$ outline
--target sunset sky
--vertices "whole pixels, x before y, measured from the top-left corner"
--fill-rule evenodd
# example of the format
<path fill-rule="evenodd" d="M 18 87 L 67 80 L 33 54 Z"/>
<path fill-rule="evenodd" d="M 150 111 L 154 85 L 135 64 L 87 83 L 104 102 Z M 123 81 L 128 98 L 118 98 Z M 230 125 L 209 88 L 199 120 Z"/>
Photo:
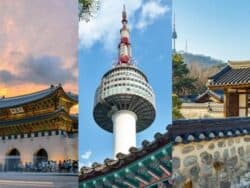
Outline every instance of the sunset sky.
<path fill-rule="evenodd" d="M 0 96 L 4 95 L 7 97 L 28 93 L 47 88 L 51 84 L 56 84 L 61 83 L 66 91 L 78 92 L 78 84 L 77 79 L 78 75 L 77 60 L 78 38 L 78 13 L 77 0 L 19 0 L 14 2 L 7 0 L 1 0 L 0 3 L 0 86 Z"/>

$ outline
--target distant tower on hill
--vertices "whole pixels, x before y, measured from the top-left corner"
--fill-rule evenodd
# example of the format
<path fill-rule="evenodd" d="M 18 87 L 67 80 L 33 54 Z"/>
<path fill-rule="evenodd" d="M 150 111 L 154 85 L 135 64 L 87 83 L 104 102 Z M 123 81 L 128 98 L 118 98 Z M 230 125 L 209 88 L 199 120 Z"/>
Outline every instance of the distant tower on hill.
<path fill-rule="evenodd" d="M 175 54 L 176 50 L 176 44 L 177 34 L 175 26 L 175 15 L 174 13 L 173 20 L 173 30 L 172 34 L 173 44 L 173 51 Z"/>
<path fill-rule="evenodd" d="M 130 32 L 127 26 L 127 14 L 124 6 L 122 14 L 122 27 L 120 31 L 121 38 L 118 47 L 118 57 L 117 62 L 112 69 L 105 73 L 99 86 L 96 91 L 94 107 L 94 119 L 99 126 L 109 132 L 112 132 L 114 136 L 114 157 L 120 152 L 125 154 L 129 153 L 129 147 L 136 147 L 136 133 L 145 129 L 151 125 L 155 118 L 156 113 L 155 104 L 155 96 L 153 91 L 148 82 L 148 80 L 144 73 L 135 66 L 132 60 L 130 37 Z"/>

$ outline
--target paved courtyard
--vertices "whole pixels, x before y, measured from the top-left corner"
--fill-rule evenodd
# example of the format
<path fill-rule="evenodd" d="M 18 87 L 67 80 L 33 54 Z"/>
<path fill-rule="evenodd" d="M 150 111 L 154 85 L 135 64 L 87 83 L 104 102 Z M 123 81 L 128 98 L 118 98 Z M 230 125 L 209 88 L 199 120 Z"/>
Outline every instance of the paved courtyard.
<path fill-rule="evenodd" d="M 78 186 L 78 176 L 73 174 L 66 174 L 46 173 L 14 173 L 8 172 L 6 173 L 0 173 L 0 187 L 3 188 L 77 188 Z"/>

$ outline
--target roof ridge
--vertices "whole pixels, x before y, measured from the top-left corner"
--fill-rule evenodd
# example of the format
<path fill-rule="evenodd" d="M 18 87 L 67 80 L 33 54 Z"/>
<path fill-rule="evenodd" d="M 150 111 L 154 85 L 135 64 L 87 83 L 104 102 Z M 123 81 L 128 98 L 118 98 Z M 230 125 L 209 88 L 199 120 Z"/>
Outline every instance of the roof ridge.
<path fill-rule="evenodd" d="M 0 102 L 4 100 L 7 101 L 5 100 L 14 99 L 18 99 L 23 97 L 30 96 L 36 94 L 40 94 L 49 90 L 53 90 L 52 89 L 54 90 L 58 88 L 60 88 L 60 86 L 52 86 L 52 84 L 49 88 L 37 91 L 30 93 L 20 95 L 16 96 L 9 97 L 5 98 L 0 98 Z"/>

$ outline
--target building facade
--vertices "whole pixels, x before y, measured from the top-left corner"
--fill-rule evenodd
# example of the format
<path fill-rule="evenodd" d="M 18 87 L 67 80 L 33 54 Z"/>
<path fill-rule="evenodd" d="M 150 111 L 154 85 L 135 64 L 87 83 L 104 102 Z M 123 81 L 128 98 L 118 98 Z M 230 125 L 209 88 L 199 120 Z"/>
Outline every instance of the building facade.
<path fill-rule="evenodd" d="M 209 78 L 208 83 L 208 88 L 213 90 L 216 89 L 220 89 L 224 90 L 224 117 L 229 117 L 236 116 L 245 117 L 249 116 L 250 100 L 250 61 L 229 61 L 227 66 L 219 72 L 213 76 Z"/>
<path fill-rule="evenodd" d="M 78 160 L 78 153 L 77 151 L 78 145 L 77 141 L 78 137 L 78 119 L 76 115 L 70 115 L 70 108 L 78 103 L 77 96 L 65 92 L 61 86 L 62 85 L 54 86 L 52 85 L 50 88 L 26 95 L 0 99 L 0 170 L 5 171 L 15 171 L 25 169 L 29 165 L 30 168 L 36 168 L 43 162 L 52 161 L 57 164 L 66 160 Z"/>

